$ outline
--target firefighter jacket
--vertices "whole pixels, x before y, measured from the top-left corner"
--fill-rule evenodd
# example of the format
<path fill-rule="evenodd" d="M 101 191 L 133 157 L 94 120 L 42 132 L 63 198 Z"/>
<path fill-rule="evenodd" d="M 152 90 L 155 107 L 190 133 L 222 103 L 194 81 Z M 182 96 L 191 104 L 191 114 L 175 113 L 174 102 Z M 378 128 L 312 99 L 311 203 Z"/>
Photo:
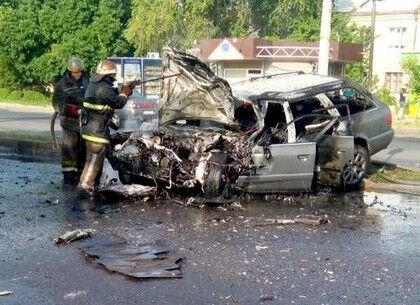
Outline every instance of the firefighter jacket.
<path fill-rule="evenodd" d="M 80 109 L 88 83 L 88 79 L 84 74 L 79 80 L 75 80 L 71 78 L 69 72 L 66 72 L 60 80 L 56 83 L 52 100 L 53 107 L 60 117 L 60 123 L 62 128 L 71 131 L 79 132 L 80 130 L 79 119 L 77 110 Z"/>
<path fill-rule="evenodd" d="M 124 94 L 118 94 L 117 88 L 113 88 L 112 80 L 105 78 L 99 80 L 94 78 L 91 79 L 87 88 L 82 109 L 82 138 L 88 141 L 98 143 L 105 144 L 109 144 L 109 134 L 110 136 L 109 125 L 115 109 L 120 109 L 124 107 L 128 99 Z"/>

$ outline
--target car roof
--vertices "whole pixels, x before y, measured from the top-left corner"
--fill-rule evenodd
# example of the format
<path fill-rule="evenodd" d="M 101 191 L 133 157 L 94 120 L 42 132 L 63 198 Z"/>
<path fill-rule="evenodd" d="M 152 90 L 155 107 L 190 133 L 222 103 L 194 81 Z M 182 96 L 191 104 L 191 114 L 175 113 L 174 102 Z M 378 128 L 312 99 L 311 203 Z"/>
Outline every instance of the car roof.
<path fill-rule="evenodd" d="M 239 98 L 252 100 L 257 99 L 266 99 L 287 100 L 291 101 L 304 98 L 308 96 L 312 96 L 322 92 L 333 90 L 342 87 L 345 80 L 337 77 L 316 75 L 317 74 L 306 74 L 302 72 L 289 72 L 247 80 L 231 85 L 234 96 Z"/>

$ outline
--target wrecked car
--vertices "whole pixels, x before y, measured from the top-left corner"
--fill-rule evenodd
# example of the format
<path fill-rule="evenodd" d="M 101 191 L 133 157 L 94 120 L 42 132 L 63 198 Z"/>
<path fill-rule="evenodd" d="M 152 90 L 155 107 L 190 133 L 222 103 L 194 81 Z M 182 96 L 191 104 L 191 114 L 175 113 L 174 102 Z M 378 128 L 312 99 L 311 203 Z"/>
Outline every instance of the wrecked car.
<path fill-rule="evenodd" d="M 208 197 L 224 196 L 235 190 L 257 193 L 294 192 L 308 192 L 320 185 L 338 187 L 348 190 L 358 187 L 365 175 L 371 155 L 387 147 L 393 137 L 390 109 L 358 84 L 339 78 L 294 72 L 288 72 L 244 81 L 231 86 L 223 79 L 216 76 L 210 68 L 195 57 L 166 48 L 163 53 L 163 79 L 159 109 L 159 131 L 147 133 L 134 132 L 118 140 L 110 153 L 110 161 L 123 183 L 136 183 L 159 186 L 166 190 L 193 191 Z"/>

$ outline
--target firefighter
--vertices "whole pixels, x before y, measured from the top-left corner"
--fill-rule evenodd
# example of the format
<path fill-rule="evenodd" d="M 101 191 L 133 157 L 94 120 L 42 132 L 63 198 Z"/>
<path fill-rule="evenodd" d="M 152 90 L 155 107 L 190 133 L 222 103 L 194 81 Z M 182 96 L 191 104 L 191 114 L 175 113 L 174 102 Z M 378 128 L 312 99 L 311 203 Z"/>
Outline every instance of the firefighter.
<path fill-rule="evenodd" d="M 129 97 L 133 93 L 130 85 L 122 86 L 119 94 L 117 89 L 113 87 L 117 71 L 116 65 L 111 60 L 105 60 L 99 63 L 96 73 L 91 79 L 87 88 L 82 109 L 82 137 L 85 141 L 86 147 L 86 160 L 79 184 L 79 189 L 82 194 L 92 195 L 101 172 L 107 148 L 110 142 L 109 139 L 110 132 L 109 127 L 115 109 L 120 109 L 124 107 Z"/>
<path fill-rule="evenodd" d="M 60 80 L 56 83 L 52 100 L 53 106 L 60 119 L 60 124 L 63 130 L 62 155 L 62 170 L 64 182 L 70 184 L 77 185 L 84 163 L 84 157 L 83 146 L 80 135 L 79 109 L 80 109 L 88 83 L 88 78 L 84 72 L 84 62 L 79 58 L 73 57 L 68 60 L 67 70 Z"/>

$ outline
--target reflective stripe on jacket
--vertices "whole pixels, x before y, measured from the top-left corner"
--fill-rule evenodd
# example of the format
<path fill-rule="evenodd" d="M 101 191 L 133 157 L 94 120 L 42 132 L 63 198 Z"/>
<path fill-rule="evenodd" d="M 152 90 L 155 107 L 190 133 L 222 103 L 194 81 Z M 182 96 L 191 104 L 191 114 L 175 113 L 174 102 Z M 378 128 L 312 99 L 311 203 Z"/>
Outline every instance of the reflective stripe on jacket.
<path fill-rule="evenodd" d="M 115 109 L 120 109 L 124 107 L 127 101 L 127 97 L 123 95 L 119 95 L 116 89 L 112 85 L 112 81 L 106 76 L 99 80 L 95 79 L 91 79 L 87 88 L 82 108 L 82 138 L 88 141 L 98 143 L 105 144 L 109 144 L 109 123 L 113 115 Z"/>

